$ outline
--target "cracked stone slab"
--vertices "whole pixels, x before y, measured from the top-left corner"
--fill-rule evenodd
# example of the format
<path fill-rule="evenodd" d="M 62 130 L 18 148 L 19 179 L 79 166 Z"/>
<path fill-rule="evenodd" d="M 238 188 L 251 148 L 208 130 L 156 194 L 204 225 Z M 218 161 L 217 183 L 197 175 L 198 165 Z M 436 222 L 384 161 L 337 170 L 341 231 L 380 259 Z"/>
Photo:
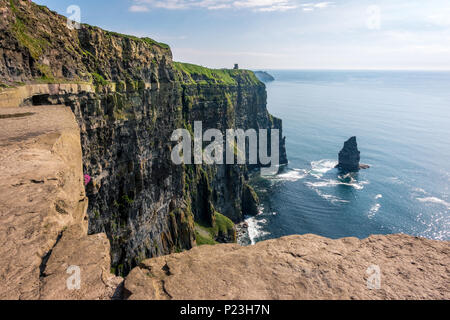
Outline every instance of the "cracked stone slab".
<path fill-rule="evenodd" d="M 89 261 L 89 252 L 98 263 L 94 268 L 97 276 L 101 269 L 103 277 L 98 277 L 97 281 L 110 280 L 107 274 L 109 267 L 109 247 L 105 235 L 87 236 L 87 221 L 86 217 L 87 201 L 84 190 L 82 166 L 82 155 L 79 129 L 71 109 L 64 106 L 41 106 L 22 108 L 0 108 L 0 115 L 0 293 L 0 299 L 38 299 L 51 296 L 50 279 L 46 279 L 43 289 L 42 274 L 49 267 L 57 269 L 57 260 L 63 268 L 66 258 L 75 257 L 79 254 L 85 254 L 84 261 Z M 71 234 L 70 246 L 63 250 L 59 246 L 65 244 L 69 234 Z M 49 252 L 58 254 L 55 258 Z M 76 238 L 73 230 L 78 230 Z M 62 240 L 56 242 L 62 234 Z M 75 294 L 71 298 L 79 298 Z M 86 296 L 94 299 L 94 295 Z M 45 259 L 50 264 L 46 266 Z"/>
<path fill-rule="evenodd" d="M 125 290 L 129 295 L 129 299 L 223 300 L 296 299 L 450 299 L 450 242 L 431 240 L 404 235 L 372 236 L 363 240 L 352 238 L 333 240 L 314 235 L 292 236 L 258 243 L 254 246 L 242 247 L 235 244 L 197 247 L 187 252 L 145 260 L 128 275 L 125 281 Z M 368 282 L 372 285 L 373 266 L 380 267 L 380 289 L 369 289 Z"/>

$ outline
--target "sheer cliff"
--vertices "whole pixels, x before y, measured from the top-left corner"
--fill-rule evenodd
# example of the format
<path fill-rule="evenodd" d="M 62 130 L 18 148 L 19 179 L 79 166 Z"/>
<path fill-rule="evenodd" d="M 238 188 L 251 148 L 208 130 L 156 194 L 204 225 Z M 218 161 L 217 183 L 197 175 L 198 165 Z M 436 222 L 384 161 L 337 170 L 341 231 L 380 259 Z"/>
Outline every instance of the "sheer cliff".
<path fill-rule="evenodd" d="M 247 188 L 248 173 L 253 167 L 245 165 L 174 165 L 171 160 L 171 151 L 174 145 L 170 138 L 173 131 L 179 128 L 191 129 L 195 121 L 203 121 L 203 129 L 254 128 L 280 129 L 280 163 L 287 163 L 281 121 L 267 112 L 265 86 L 248 70 L 213 70 L 186 64 L 173 62 L 170 47 L 148 38 L 139 38 L 110 32 L 84 24 L 78 29 L 68 29 L 66 18 L 28 1 L 0 0 L 0 87 L 0 106 L 15 106 L 64 105 L 71 108 L 76 118 L 80 132 L 84 173 L 91 179 L 85 190 L 89 201 L 88 210 L 89 234 L 106 233 L 111 246 L 111 260 L 115 274 L 125 275 L 143 259 L 189 249 L 196 245 L 203 230 L 209 230 L 214 241 L 233 242 L 236 236 L 230 219 L 235 222 L 242 220 L 243 189 Z"/>

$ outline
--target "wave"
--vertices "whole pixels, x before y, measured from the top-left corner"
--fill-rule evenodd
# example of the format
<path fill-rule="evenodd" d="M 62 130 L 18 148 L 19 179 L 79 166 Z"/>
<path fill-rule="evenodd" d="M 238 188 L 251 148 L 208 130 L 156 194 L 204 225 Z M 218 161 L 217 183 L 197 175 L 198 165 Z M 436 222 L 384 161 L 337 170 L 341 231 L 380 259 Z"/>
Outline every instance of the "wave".
<path fill-rule="evenodd" d="M 376 200 L 383 198 L 383 195 L 381 194 L 377 194 L 375 197 Z"/>
<path fill-rule="evenodd" d="M 326 194 L 315 188 L 312 190 L 315 190 L 318 195 L 324 199 L 331 202 L 332 204 L 341 203 L 349 203 L 349 201 L 348 200 L 344 200 L 337 197 L 333 195 L 327 194 Z"/>
<path fill-rule="evenodd" d="M 250 239 L 251 245 L 255 245 L 257 241 L 257 239 L 263 236 L 269 235 L 270 233 L 263 230 L 265 224 L 267 224 L 267 220 L 265 219 L 258 219 L 258 215 L 254 217 L 248 217 L 244 220 L 248 225 L 248 235 Z"/>
<path fill-rule="evenodd" d="M 442 205 L 446 207 L 448 208 L 446 209 L 450 209 L 450 203 L 445 201 L 445 200 L 435 197 L 427 197 L 423 198 L 415 198 L 419 201 L 423 203 L 433 203 Z"/>
<path fill-rule="evenodd" d="M 308 175 L 308 172 L 306 170 L 300 169 L 292 169 L 288 171 L 277 175 L 273 178 L 271 179 L 276 180 L 278 180 L 294 182 L 304 178 Z"/>
<path fill-rule="evenodd" d="M 339 186 L 348 186 L 353 188 L 359 190 L 363 189 L 365 184 L 369 183 L 366 181 L 357 181 L 354 174 L 338 175 L 336 179 L 324 179 L 323 176 L 327 173 L 335 168 L 338 162 L 334 160 L 325 159 L 323 160 L 315 161 L 311 162 L 311 170 L 308 174 L 316 180 L 305 182 L 305 185 L 314 190 L 319 196 L 328 201 L 334 204 L 341 203 L 349 203 L 350 201 L 341 199 L 336 196 L 322 192 L 320 189 L 323 188 L 327 188 Z"/>
<path fill-rule="evenodd" d="M 361 190 L 363 189 L 365 184 L 369 184 L 368 183 L 367 181 L 359 181 L 354 180 L 351 182 L 345 182 L 337 180 L 330 179 L 328 180 L 324 180 L 316 182 L 308 182 L 305 184 L 313 188 L 317 188 L 330 187 L 341 185 L 348 186 L 355 188 L 357 190 Z"/>
<path fill-rule="evenodd" d="M 420 188 L 414 188 L 413 191 L 416 192 L 426 194 L 428 194 L 424 189 Z"/>
<path fill-rule="evenodd" d="M 317 178 L 321 178 L 324 174 L 330 171 L 335 168 L 338 163 L 337 161 L 333 160 L 324 159 L 324 160 L 315 161 L 311 162 L 311 169 L 312 167 L 310 174 L 315 177 Z"/>

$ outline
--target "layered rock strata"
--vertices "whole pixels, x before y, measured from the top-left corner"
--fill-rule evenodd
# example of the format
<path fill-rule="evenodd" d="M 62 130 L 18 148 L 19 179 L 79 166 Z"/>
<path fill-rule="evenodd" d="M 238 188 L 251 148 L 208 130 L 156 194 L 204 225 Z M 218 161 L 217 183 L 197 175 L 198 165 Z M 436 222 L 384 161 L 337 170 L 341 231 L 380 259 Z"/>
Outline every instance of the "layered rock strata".
<path fill-rule="evenodd" d="M 248 70 L 213 70 L 197 66 L 173 62 L 170 47 L 150 39 L 118 34 L 83 24 L 79 30 L 68 28 L 66 18 L 32 2 L 15 0 L 0 0 L 1 17 L 0 24 L 0 86 L 4 88 L 0 94 L 0 106 L 13 106 L 66 105 L 73 111 L 79 127 L 81 138 L 83 173 L 89 175 L 92 181 L 87 185 L 89 234 L 106 233 L 111 246 L 111 257 L 114 273 L 124 276 L 143 259 L 189 249 L 196 245 L 196 223 L 218 230 L 215 218 L 218 212 L 236 222 L 242 220 L 242 198 L 248 172 L 256 166 L 240 165 L 174 165 L 171 160 L 171 151 L 175 144 L 170 139 L 173 130 L 180 128 L 192 130 L 195 121 L 202 121 L 204 130 L 215 128 L 223 131 L 230 128 L 253 129 L 282 129 L 281 121 L 267 112 L 265 86 Z M 283 137 L 280 131 L 280 163 L 287 163 Z M 230 229 L 227 236 L 217 236 L 215 240 L 236 239 Z"/>

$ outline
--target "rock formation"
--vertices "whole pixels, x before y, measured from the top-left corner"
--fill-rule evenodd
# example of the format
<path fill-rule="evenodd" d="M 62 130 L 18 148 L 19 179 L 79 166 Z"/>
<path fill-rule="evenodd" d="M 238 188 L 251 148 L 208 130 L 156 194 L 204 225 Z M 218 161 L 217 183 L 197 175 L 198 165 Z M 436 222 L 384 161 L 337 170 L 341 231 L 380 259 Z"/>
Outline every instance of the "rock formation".
<path fill-rule="evenodd" d="M 251 186 L 247 184 L 244 185 L 242 204 L 242 211 L 244 215 L 250 215 L 254 216 L 258 214 L 259 212 L 258 205 L 259 207 L 259 197 Z"/>
<path fill-rule="evenodd" d="M 366 169 L 370 167 L 364 164 L 360 164 L 360 152 L 358 149 L 356 137 L 352 137 L 344 143 L 344 147 L 339 153 L 339 162 L 336 168 L 339 168 L 341 171 L 346 173 L 351 172 L 356 172 L 362 169 Z"/>
<path fill-rule="evenodd" d="M 450 299 L 450 243 L 412 237 L 404 235 L 372 236 L 366 239 L 346 238 L 338 240 L 332 240 L 313 235 L 287 237 L 258 243 L 254 246 L 244 247 L 234 244 L 224 244 L 213 246 L 202 246 L 183 253 L 151 259 L 144 261 L 127 276 L 124 287 L 129 299 L 183 300 L 188 299 L 212 300 L 286 299 Z M 376 271 L 379 266 L 380 281 L 379 286 L 373 277 Z"/>
<path fill-rule="evenodd" d="M 111 299 L 121 280 L 110 273 L 110 244 L 105 234 L 87 236 L 88 223 L 86 213 L 88 202 L 84 191 L 80 132 L 74 116 L 69 108 L 62 106 L 42 106 L 26 108 L 0 108 L 0 295 L 0 299 Z M 69 291 L 66 286 L 67 268 L 72 265 L 79 266 L 83 282 L 80 291 Z"/>
<path fill-rule="evenodd" d="M 27 107 L 46 105 L 64 105 L 69 107 L 75 116 L 80 132 L 83 172 L 92 178 L 86 188 L 88 201 L 88 234 L 105 233 L 110 243 L 113 271 L 119 275 L 125 275 L 143 259 L 189 249 L 196 245 L 196 220 L 208 220 L 214 224 L 216 211 L 236 222 L 243 220 L 242 200 L 248 169 L 247 165 L 191 165 L 179 166 L 173 164 L 170 157 L 173 144 L 170 139 L 172 132 L 179 128 L 193 129 L 194 121 L 202 121 L 204 130 L 214 127 L 223 131 L 229 128 L 266 128 L 282 129 L 281 120 L 271 116 L 267 111 L 265 86 L 248 70 L 212 70 L 198 66 L 173 62 L 170 47 L 150 39 L 124 35 L 83 24 L 79 30 L 67 29 L 66 18 L 32 2 L 15 0 L 0 0 L 1 17 L 0 24 L 0 106 Z M 283 136 L 280 131 L 280 164 L 287 162 Z M 217 239 L 235 239 L 232 235 Z M 36 255 L 42 258 L 43 251 Z"/>

